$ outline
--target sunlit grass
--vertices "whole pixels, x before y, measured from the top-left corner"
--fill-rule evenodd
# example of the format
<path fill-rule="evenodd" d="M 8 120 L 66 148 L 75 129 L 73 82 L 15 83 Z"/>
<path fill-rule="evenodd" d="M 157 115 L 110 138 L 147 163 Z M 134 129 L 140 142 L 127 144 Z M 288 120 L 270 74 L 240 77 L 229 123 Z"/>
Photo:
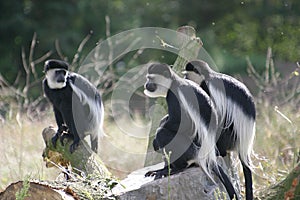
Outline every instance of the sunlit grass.
<path fill-rule="evenodd" d="M 42 121 L 31 121 L 25 117 L 21 117 L 17 120 L 14 118 L 6 121 L 0 124 L 0 128 L 1 132 L 0 137 L 0 158 L 1 162 L 0 173 L 0 190 L 3 190 L 8 184 L 19 180 L 23 180 L 27 176 L 38 179 L 45 180 L 54 180 L 58 172 L 53 169 L 46 169 L 44 161 L 43 163 L 42 153 L 45 146 L 42 138 L 41 131 L 46 127 L 53 123 L 50 119 L 46 119 Z"/>
<path fill-rule="evenodd" d="M 295 166 L 298 158 L 300 135 L 300 112 L 291 105 L 277 108 L 275 106 L 263 104 L 265 105 L 258 105 L 258 116 L 256 130 L 255 151 L 261 159 L 256 159 L 255 165 L 259 168 L 256 169 L 256 174 L 254 177 L 257 188 L 261 189 L 275 183 L 285 177 Z"/>
<path fill-rule="evenodd" d="M 257 112 L 256 137 L 254 147 L 255 152 L 258 156 L 254 160 L 255 169 L 254 182 L 254 189 L 257 191 L 277 182 L 285 177 L 293 168 L 296 164 L 299 149 L 300 133 L 300 110 L 291 105 L 286 105 L 275 109 L 275 105 L 264 102 L 257 104 Z M 41 120 L 33 121 L 29 120 L 26 116 L 14 117 L 0 124 L 0 159 L 2 162 L 0 169 L 0 190 L 4 190 L 6 186 L 15 181 L 22 180 L 27 176 L 38 179 L 47 180 L 53 180 L 59 175 L 59 171 L 54 168 L 46 168 L 42 158 L 42 153 L 45 146 L 41 134 L 42 130 L 50 125 L 55 125 L 53 113 L 49 110 L 47 115 Z M 100 141 L 100 151 L 99 155 L 104 162 L 114 175 L 121 178 L 132 171 L 143 167 L 144 165 L 148 142 L 148 137 L 146 133 L 148 122 L 139 117 L 132 119 L 124 116 L 113 119 L 107 114 L 104 125 L 104 130 L 107 135 Z M 141 126 L 142 128 L 135 128 Z"/>
<path fill-rule="evenodd" d="M 18 180 L 22 180 L 27 176 L 33 179 L 49 180 L 53 180 L 59 175 L 60 171 L 54 168 L 46 168 L 42 157 L 42 153 L 45 146 L 42 136 L 42 130 L 50 125 L 56 127 L 53 113 L 50 109 L 42 120 L 33 121 L 29 120 L 26 116 L 14 117 L 0 124 L 0 128 L 1 132 L 0 137 L 0 159 L 3 163 L 0 167 L 0 191 L 4 189 L 9 184 Z M 144 166 L 148 142 L 147 129 L 141 128 L 135 130 L 132 124 L 133 123 L 138 127 L 144 127 L 143 122 L 141 118 L 130 119 L 122 117 L 111 120 L 110 121 L 107 116 L 104 123 L 104 129 L 107 136 L 101 138 L 99 155 L 103 161 L 114 175 L 120 178 L 122 178 L 132 171 Z M 119 124 L 114 123 L 117 120 Z"/>

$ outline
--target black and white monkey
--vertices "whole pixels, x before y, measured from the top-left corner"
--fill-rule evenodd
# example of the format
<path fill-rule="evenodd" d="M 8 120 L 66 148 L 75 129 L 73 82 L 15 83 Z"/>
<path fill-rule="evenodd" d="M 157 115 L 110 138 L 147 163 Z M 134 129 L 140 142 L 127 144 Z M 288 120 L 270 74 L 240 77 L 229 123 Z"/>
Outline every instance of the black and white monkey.
<path fill-rule="evenodd" d="M 219 125 L 219 138 L 217 138 L 217 148 L 219 155 L 223 157 L 227 155 L 227 151 L 237 151 L 243 168 L 246 188 L 246 199 L 249 200 L 253 199 L 253 197 L 251 163 L 251 156 L 253 149 L 253 145 L 255 134 L 255 125 L 256 111 L 254 101 L 252 95 L 244 84 L 230 76 L 213 71 L 206 62 L 199 60 L 188 62 L 185 69 L 186 78 L 200 84 L 200 85 L 212 99 L 217 109 Z"/>
<path fill-rule="evenodd" d="M 164 155 L 164 152 L 171 152 L 170 159 L 170 173 L 175 174 L 195 164 L 200 166 L 207 175 L 212 179 L 212 171 L 216 173 L 225 186 L 230 198 L 233 198 L 236 194 L 232 185 L 227 176 L 217 164 L 216 159 L 216 147 L 217 117 L 216 111 L 209 97 L 198 85 L 191 81 L 179 77 L 167 64 L 155 64 L 150 65 L 146 76 L 147 80 L 144 86 L 144 93 L 148 96 L 153 98 L 160 97 L 166 98 L 168 109 L 168 114 L 161 122 L 160 126 L 157 130 L 153 144 L 154 150 L 160 152 Z M 165 157 L 165 168 L 147 172 L 144 176 L 155 176 L 155 179 L 168 175 L 168 162 Z"/>
<path fill-rule="evenodd" d="M 85 136 L 90 135 L 91 143 L 91 147 L 94 152 L 97 152 L 98 146 L 98 137 L 102 134 L 102 129 L 104 110 L 100 94 L 94 86 L 84 77 L 76 73 L 68 71 L 69 65 L 67 62 L 52 59 L 45 62 L 44 68 L 45 78 L 43 82 L 43 87 L 45 95 L 50 101 L 53 106 L 54 113 L 58 129 L 56 135 L 52 138 L 52 142 L 55 147 L 59 137 L 63 143 L 62 131 L 68 130 L 66 135 L 73 138 L 73 142 L 70 147 L 70 152 L 73 153 L 81 140 L 85 138 Z"/>

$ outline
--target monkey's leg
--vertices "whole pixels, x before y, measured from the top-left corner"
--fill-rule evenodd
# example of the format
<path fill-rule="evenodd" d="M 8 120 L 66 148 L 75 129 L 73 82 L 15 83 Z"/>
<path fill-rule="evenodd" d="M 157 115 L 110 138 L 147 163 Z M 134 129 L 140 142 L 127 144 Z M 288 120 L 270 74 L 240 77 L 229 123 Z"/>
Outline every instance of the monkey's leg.
<path fill-rule="evenodd" d="M 61 135 L 63 131 L 65 126 L 64 127 L 64 122 L 62 114 L 59 109 L 57 109 L 54 105 L 53 108 L 56 121 L 58 128 L 57 132 L 56 133 L 51 140 L 52 143 L 54 148 L 56 148 L 56 143 L 58 139 Z"/>
<path fill-rule="evenodd" d="M 238 197 L 232 184 L 229 178 L 225 172 L 223 171 L 222 167 L 219 166 L 221 165 L 217 165 L 217 168 L 213 168 L 213 170 L 219 178 L 225 187 L 226 190 L 231 200 L 232 199 L 235 197 L 237 200 L 238 198 Z"/>
<path fill-rule="evenodd" d="M 57 131 L 55 135 L 52 137 L 51 141 L 54 148 L 56 148 L 56 143 L 60 135 L 61 134 Z"/>
<path fill-rule="evenodd" d="M 253 195 L 252 180 L 252 173 L 249 167 L 242 161 L 241 161 L 243 169 L 245 180 L 246 197 L 246 200 L 251 200 L 253 199 Z"/>
<path fill-rule="evenodd" d="M 77 135 L 79 134 L 73 134 L 73 142 L 70 146 L 70 153 L 73 153 L 75 151 L 79 144 L 80 140 L 79 136 Z"/>
<path fill-rule="evenodd" d="M 73 117 L 73 114 L 68 114 L 71 113 L 73 112 L 67 109 L 62 113 L 68 113 L 65 115 L 64 116 L 65 122 L 68 128 L 69 128 L 70 136 L 71 134 L 73 138 L 73 142 L 70 146 L 70 153 L 73 153 L 77 147 L 80 141 L 80 138 L 77 131 Z"/>
<path fill-rule="evenodd" d="M 91 142 L 91 146 L 92 150 L 96 153 L 98 152 L 98 135 L 97 135 L 93 137 L 92 136 L 91 134 L 90 136 Z"/>
<path fill-rule="evenodd" d="M 240 200 L 241 198 L 241 190 L 240 183 L 239 170 L 237 166 L 237 157 L 232 153 L 234 152 L 227 152 L 226 156 L 224 157 L 223 158 L 223 159 L 225 162 L 227 174 L 228 174 L 236 190 L 239 195 Z"/>

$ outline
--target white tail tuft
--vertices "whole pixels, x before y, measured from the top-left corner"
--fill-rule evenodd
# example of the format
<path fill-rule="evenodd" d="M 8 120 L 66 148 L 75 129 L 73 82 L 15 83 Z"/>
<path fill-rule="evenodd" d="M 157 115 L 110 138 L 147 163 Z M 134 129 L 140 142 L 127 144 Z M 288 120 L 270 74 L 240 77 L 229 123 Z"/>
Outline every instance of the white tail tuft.
<path fill-rule="evenodd" d="M 255 135 L 255 120 L 247 116 L 243 111 L 241 107 L 226 96 L 226 94 L 219 89 L 209 84 L 209 89 L 214 100 L 219 117 L 218 121 L 221 122 L 226 120 L 225 128 L 229 127 L 234 122 L 234 133 L 237 139 L 236 149 L 239 155 L 241 160 L 250 168 L 252 168 L 251 156 L 253 153 L 253 146 Z"/>
<path fill-rule="evenodd" d="M 192 105 L 192 103 L 189 104 L 187 99 L 186 98 L 180 90 L 178 90 L 179 98 L 179 99 L 182 104 L 184 109 L 190 117 L 193 123 L 195 128 L 193 136 L 193 139 L 197 135 L 200 142 L 201 142 L 201 146 L 197 157 L 198 164 L 202 167 L 203 170 L 213 182 L 214 182 L 211 171 L 217 164 L 216 157 L 216 125 L 214 124 L 210 127 L 206 126 L 201 118 L 201 114 L 199 109 L 199 105 Z M 188 98 L 192 98 L 194 97 L 190 97 Z"/>

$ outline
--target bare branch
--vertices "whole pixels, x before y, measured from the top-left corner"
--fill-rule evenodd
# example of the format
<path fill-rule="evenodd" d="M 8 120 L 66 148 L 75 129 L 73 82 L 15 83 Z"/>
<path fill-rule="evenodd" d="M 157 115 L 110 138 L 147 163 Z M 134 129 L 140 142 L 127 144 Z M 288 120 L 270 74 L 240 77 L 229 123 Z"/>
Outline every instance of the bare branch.
<path fill-rule="evenodd" d="M 32 38 L 30 50 L 29 57 L 29 64 L 31 68 L 31 71 L 35 78 L 36 80 L 37 78 L 37 74 L 35 69 L 35 65 L 33 61 L 33 57 L 36 44 L 36 40 L 37 36 L 36 32 L 34 32 L 33 38 Z"/>
<path fill-rule="evenodd" d="M 55 41 L 55 47 L 57 52 L 59 56 L 62 60 L 65 60 L 66 56 L 64 56 L 60 47 L 59 41 L 57 38 Z"/>
<path fill-rule="evenodd" d="M 37 59 L 33 62 L 35 65 L 40 63 L 44 61 L 51 56 L 53 52 L 52 51 L 48 51 L 48 52 L 39 58 Z"/>
<path fill-rule="evenodd" d="M 77 50 L 77 53 L 74 55 L 71 66 L 74 67 L 74 64 L 78 62 L 79 56 L 79 55 L 82 51 L 84 47 L 92 35 L 93 33 L 93 31 L 90 31 L 87 35 L 81 42 Z"/>
<path fill-rule="evenodd" d="M 109 62 L 109 70 L 112 74 L 113 70 L 112 61 L 113 55 L 113 51 L 112 42 L 110 38 L 111 34 L 110 29 L 110 19 L 108 15 L 105 16 L 106 28 L 106 36 L 109 50 L 109 54 L 108 58 Z"/>

